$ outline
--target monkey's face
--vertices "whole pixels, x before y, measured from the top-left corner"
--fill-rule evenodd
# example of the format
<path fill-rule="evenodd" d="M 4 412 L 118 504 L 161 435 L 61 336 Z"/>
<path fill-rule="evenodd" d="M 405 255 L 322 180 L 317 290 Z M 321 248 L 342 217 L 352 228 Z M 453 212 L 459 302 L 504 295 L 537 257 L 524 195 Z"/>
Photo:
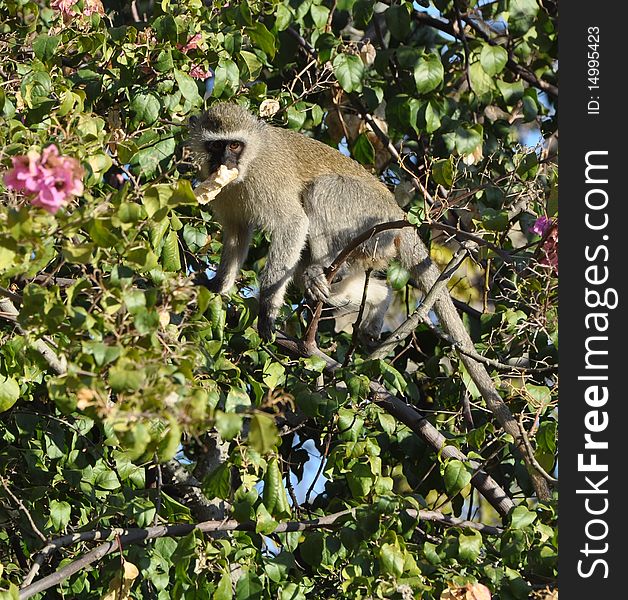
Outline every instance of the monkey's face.
<path fill-rule="evenodd" d="M 210 174 L 216 173 L 222 164 L 229 169 L 239 168 L 240 159 L 245 148 L 245 143 L 240 140 L 213 139 L 213 140 L 205 141 L 204 146 L 207 159 L 207 169 Z"/>

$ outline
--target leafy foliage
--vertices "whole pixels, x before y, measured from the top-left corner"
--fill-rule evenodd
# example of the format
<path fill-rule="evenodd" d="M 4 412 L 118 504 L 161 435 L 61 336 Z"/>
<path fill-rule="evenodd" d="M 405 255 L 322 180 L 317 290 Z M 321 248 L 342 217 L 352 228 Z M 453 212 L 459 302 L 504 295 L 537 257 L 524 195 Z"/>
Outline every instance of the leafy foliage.
<path fill-rule="evenodd" d="M 557 542 L 555 504 L 537 502 L 521 456 L 497 425 L 451 345 L 424 323 L 385 360 L 371 360 L 348 333 L 323 324 L 318 345 L 349 364 L 330 376 L 321 358 L 289 356 L 275 344 L 263 345 L 255 329 L 257 281 L 267 242 L 257 233 L 237 290 L 227 300 L 193 284 L 193 274 L 217 263 L 221 251 L 220 230 L 193 195 L 194 163 L 184 145 L 187 118 L 215 100 L 233 100 L 256 110 L 267 100 L 276 100 L 273 123 L 304 132 L 341 149 L 383 175 L 431 245 L 434 259 L 446 265 L 454 247 L 436 224 L 468 232 L 485 241 L 451 281 L 454 295 L 469 307 L 464 317 L 502 395 L 529 433 L 536 461 L 550 473 L 556 462 L 556 269 L 547 246 L 558 238 L 532 231 L 540 216 L 552 225 L 556 218 L 556 17 L 534 1 L 510 0 L 466 7 L 451 1 L 378 3 L 367 0 L 123 2 L 0 0 L 2 169 L 10 170 L 13 158 L 53 146 L 82 165 L 84 190 L 52 215 L 6 184 L 0 203 L 0 557 L 1 598 L 14 598 L 45 541 L 68 533 L 233 519 L 244 526 L 230 533 L 169 535 L 123 546 L 124 559 L 106 555 L 95 570 L 82 569 L 58 584 L 66 597 L 175 598 L 453 598 L 457 589 L 480 582 L 503 600 L 528 598 L 532 588 L 555 581 Z M 472 487 L 473 472 L 465 461 L 444 458 L 372 400 L 368 381 L 378 381 L 426 414 L 452 443 L 480 462 L 518 503 L 498 532 L 417 520 L 415 510 L 430 510 L 489 524 L 499 524 L 495 511 Z M 395 262 L 387 276 L 397 295 L 388 326 L 393 328 L 417 302 L 406 272 Z M 72 563 L 93 546 L 93 540 L 66 544 L 43 561 L 39 578 Z M 280 325 L 287 333 L 302 338 L 308 316 L 295 290 Z M 329 527 L 311 520 L 348 510 Z M 422 191 L 403 194 L 403 183 L 413 179 Z M 532 366 L 526 371 L 498 368 L 497 363 Z M 389 154 L 388 139 L 400 150 L 399 160 Z"/>

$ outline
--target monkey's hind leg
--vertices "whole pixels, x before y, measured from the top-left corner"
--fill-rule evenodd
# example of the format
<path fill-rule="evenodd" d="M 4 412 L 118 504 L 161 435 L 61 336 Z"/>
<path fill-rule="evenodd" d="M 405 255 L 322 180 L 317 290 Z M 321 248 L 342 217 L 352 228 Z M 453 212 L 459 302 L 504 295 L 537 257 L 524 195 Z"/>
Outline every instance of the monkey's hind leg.
<path fill-rule="evenodd" d="M 265 266 L 261 276 L 260 289 L 260 310 L 258 320 L 258 331 L 264 340 L 272 339 L 274 324 L 284 299 L 286 289 L 294 274 L 306 242 L 308 227 L 308 217 L 303 213 L 293 215 L 293 218 L 287 218 L 274 226 L 271 235 L 271 242 Z"/>
<path fill-rule="evenodd" d="M 384 319 L 392 298 L 392 291 L 383 279 L 370 275 L 365 299 L 364 294 L 366 282 L 366 273 L 361 269 L 356 269 L 338 282 L 331 285 L 331 293 L 326 303 L 336 308 L 335 313 L 337 317 L 350 314 L 357 318 L 363 301 L 364 307 L 362 318 L 359 328 L 360 339 L 368 345 L 379 338 L 383 325 Z"/>

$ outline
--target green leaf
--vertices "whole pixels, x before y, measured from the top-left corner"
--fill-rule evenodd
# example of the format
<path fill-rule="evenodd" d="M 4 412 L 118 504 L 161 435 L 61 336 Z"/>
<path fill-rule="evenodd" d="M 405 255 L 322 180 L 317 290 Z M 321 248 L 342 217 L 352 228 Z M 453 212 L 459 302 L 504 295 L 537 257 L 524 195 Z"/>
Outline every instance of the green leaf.
<path fill-rule="evenodd" d="M 514 529 L 522 529 L 526 527 L 535 521 L 537 517 L 536 513 L 530 511 L 526 506 L 520 505 L 515 508 L 511 514 L 511 527 Z"/>
<path fill-rule="evenodd" d="M 219 498 L 224 500 L 228 499 L 231 493 L 231 467 L 229 463 L 225 462 L 212 471 L 206 478 L 203 484 L 203 491 L 208 499 Z"/>
<path fill-rule="evenodd" d="M 172 158 L 176 145 L 174 138 L 165 139 L 153 145 L 139 151 L 133 158 L 133 163 L 138 162 L 144 177 L 148 178 L 152 177 L 162 162 L 166 163 Z"/>
<path fill-rule="evenodd" d="M 410 276 L 410 272 L 397 261 L 390 262 L 387 272 L 387 280 L 388 282 L 394 290 L 402 290 L 408 283 Z"/>
<path fill-rule="evenodd" d="M 218 98 L 222 96 L 230 97 L 234 95 L 239 88 L 240 84 L 240 73 L 237 64 L 229 59 L 221 58 L 215 70 L 214 77 L 214 87 L 212 95 Z"/>
<path fill-rule="evenodd" d="M 0 376 L 0 412 L 4 412 L 13 406 L 18 399 L 20 394 L 20 390 L 18 382 L 13 378 L 7 378 Z"/>
<path fill-rule="evenodd" d="M 63 501 L 51 500 L 50 505 L 50 510 L 49 523 L 56 532 L 63 530 L 69 523 L 71 515 L 71 505 L 67 502 Z"/>
<path fill-rule="evenodd" d="M 389 544 L 383 544 L 379 549 L 378 559 L 381 567 L 384 572 L 399 578 L 403 574 L 405 561 L 404 553 L 402 551 L 397 545 Z"/>
<path fill-rule="evenodd" d="M 322 5 L 312 4 L 310 11 L 312 18 L 317 29 L 322 30 L 325 28 L 330 13 L 330 9 Z"/>
<path fill-rule="evenodd" d="M 458 556 L 463 561 L 469 563 L 474 563 L 479 559 L 482 549 L 483 542 L 481 534 L 476 531 L 472 531 L 467 534 L 462 533 L 458 535 L 459 549 Z"/>
<path fill-rule="evenodd" d="M 418 99 L 409 96 L 405 94 L 400 94 L 391 98 L 388 102 L 386 108 L 386 116 L 391 126 L 396 130 L 400 132 L 404 132 L 409 128 L 413 129 L 416 133 L 419 133 L 417 122 L 418 115 L 421 105 Z"/>
<path fill-rule="evenodd" d="M 219 582 L 215 591 L 212 597 L 212 600 L 232 600 L 233 594 L 231 579 L 229 572 L 223 572 Z"/>
<path fill-rule="evenodd" d="M 265 454 L 275 447 L 280 440 L 274 420 L 269 416 L 263 413 L 257 413 L 252 416 L 248 440 L 250 445 L 261 454 Z"/>
<path fill-rule="evenodd" d="M 190 102 L 194 106 L 198 106 L 203 102 L 198 92 L 198 88 L 195 80 L 186 73 L 178 69 L 175 69 L 174 76 L 178 86 L 184 98 Z"/>
<path fill-rule="evenodd" d="M 55 56 L 57 48 L 61 40 L 61 36 L 50 35 L 48 33 L 37 36 L 32 44 L 33 52 L 38 59 L 44 62 L 48 61 Z"/>
<path fill-rule="evenodd" d="M 85 264 L 89 264 L 92 258 L 92 254 L 94 250 L 94 245 L 89 243 L 84 244 L 67 245 L 63 249 L 63 255 L 66 260 L 71 263 Z"/>
<path fill-rule="evenodd" d="M 94 484 L 101 489 L 110 491 L 115 490 L 120 488 L 120 482 L 115 472 L 109 469 L 104 469 L 99 472 L 96 477 Z"/>
<path fill-rule="evenodd" d="M 240 432 L 242 428 L 242 416 L 234 413 L 227 413 L 220 411 L 216 411 L 215 416 L 215 427 L 223 439 L 228 441 L 236 437 Z"/>
<path fill-rule="evenodd" d="M 369 465 L 362 463 L 355 463 L 347 475 L 347 483 L 353 496 L 358 499 L 361 499 L 368 495 L 374 483 L 374 477 Z"/>
<path fill-rule="evenodd" d="M 538 14 L 539 6 L 536 0 L 508 0 L 508 23 L 509 33 L 514 36 L 524 36 L 528 31 L 534 27 L 537 13 Z"/>
<path fill-rule="evenodd" d="M 277 458 L 273 457 L 268 462 L 266 472 L 264 478 L 263 501 L 270 514 L 279 519 L 290 516 L 291 513 L 281 472 Z"/>
<path fill-rule="evenodd" d="M 491 76 L 497 75 L 499 73 L 503 70 L 508 60 L 508 53 L 502 46 L 485 44 L 480 54 L 480 64 L 486 73 Z"/>
<path fill-rule="evenodd" d="M 454 169 L 451 159 L 442 159 L 435 161 L 432 165 L 432 177 L 436 183 L 443 186 L 448 189 L 453 185 Z"/>
<path fill-rule="evenodd" d="M 225 402 L 225 412 L 239 412 L 251 406 L 251 400 L 248 394 L 237 387 L 231 386 Z"/>
<path fill-rule="evenodd" d="M 482 223 L 485 228 L 490 231 L 506 231 L 509 223 L 508 212 L 505 210 L 496 210 L 491 208 L 487 208 L 482 211 L 481 216 Z"/>
<path fill-rule="evenodd" d="M 511 106 L 517 103 L 522 98 L 524 91 L 524 86 L 522 81 L 520 80 L 510 83 L 497 79 L 496 83 L 499 90 L 507 105 Z"/>
<path fill-rule="evenodd" d="M 171 229 L 165 239 L 161 256 L 163 270 L 169 272 L 180 272 L 182 268 L 179 246 L 179 239 L 176 231 Z"/>
<path fill-rule="evenodd" d="M 364 28 L 372 21 L 374 12 L 374 2 L 371 0 L 357 0 L 353 6 L 352 12 L 356 27 L 360 28 Z"/>
<path fill-rule="evenodd" d="M 346 54 L 339 54 L 334 59 L 332 63 L 334 73 L 341 87 L 347 92 L 361 91 L 362 87 L 362 78 L 364 70 L 364 65 L 362 61 L 358 56 Z"/>
<path fill-rule="evenodd" d="M 160 462 L 165 462 L 172 459 L 179 449 L 181 442 L 181 436 L 182 432 L 179 424 L 174 417 L 170 416 L 168 420 L 168 426 L 165 432 L 160 434 L 160 438 L 156 453 Z M 156 313 L 153 314 L 157 317 Z"/>
<path fill-rule="evenodd" d="M 248 70 L 248 80 L 252 81 L 253 80 L 257 79 L 260 73 L 263 66 L 262 62 L 260 60 L 254 53 L 242 50 L 240 54 L 246 65 Z"/>
<path fill-rule="evenodd" d="M 166 14 L 159 17 L 152 22 L 152 27 L 155 32 L 158 41 L 164 42 L 165 41 L 169 41 L 173 43 L 177 43 L 178 31 L 177 23 L 173 16 L 169 14 Z"/>
<path fill-rule="evenodd" d="M 427 93 L 437 88 L 443 80 L 444 74 L 444 69 L 439 55 L 432 53 L 418 59 L 413 74 L 418 93 Z"/>
<path fill-rule="evenodd" d="M 375 161 L 375 151 L 368 137 L 365 133 L 361 133 L 357 138 L 351 150 L 353 157 L 362 164 L 367 165 L 373 165 Z"/>
<path fill-rule="evenodd" d="M 290 8 L 284 4 L 277 4 L 275 11 L 275 29 L 278 31 L 284 31 L 289 27 L 293 20 L 293 15 Z"/>
<path fill-rule="evenodd" d="M 457 127 L 455 134 L 455 143 L 457 151 L 462 155 L 472 154 L 477 147 L 483 143 L 483 129 L 481 125 L 475 125 L 473 126 L 467 126 Z"/>
<path fill-rule="evenodd" d="M 408 9 L 405 4 L 399 5 L 392 5 L 386 10 L 385 15 L 386 23 L 393 37 L 401 41 L 405 40 L 408 36 L 411 30 L 410 23 L 411 21 Z"/>
<path fill-rule="evenodd" d="M 247 27 L 246 31 L 250 38 L 252 43 L 264 52 L 271 60 L 274 58 L 276 51 L 276 37 L 268 30 L 264 24 L 260 22 L 255 22 L 252 27 Z"/>
<path fill-rule="evenodd" d="M 479 62 L 473 62 L 469 68 L 469 74 L 472 91 L 478 96 L 482 97 L 486 95 L 487 101 L 492 100 L 492 95 L 495 89 L 493 77 L 488 74 Z M 488 97 L 490 94 L 490 100 Z"/>
<path fill-rule="evenodd" d="M 172 53 L 170 49 L 164 49 L 166 50 L 161 50 L 153 64 L 154 69 L 159 72 L 163 73 L 167 73 L 171 72 L 174 68 L 174 64 L 172 56 Z"/>
<path fill-rule="evenodd" d="M 126 360 L 122 359 L 109 370 L 109 384 L 113 391 L 117 392 L 139 390 L 145 382 L 144 374 L 141 370 L 137 369 L 136 366 Z"/>
<path fill-rule="evenodd" d="M 161 105 L 159 99 L 152 93 L 141 93 L 134 96 L 129 106 L 134 114 L 133 123 L 136 126 L 143 122 L 149 126 L 159 118 L 161 110 Z"/>
<path fill-rule="evenodd" d="M 429 133 L 433 133 L 441 127 L 441 113 L 435 102 L 429 101 L 425 108 L 425 115 L 426 131 Z"/>
<path fill-rule="evenodd" d="M 193 253 L 197 253 L 207 244 L 208 236 L 206 229 L 202 226 L 195 227 L 190 224 L 186 224 L 183 229 L 183 238 L 189 250 Z"/>
<path fill-rule="evenodd" d="M 449 496 L 453 496 L 457 494 L 471 482 L 472 474 L 467 466 L 462 462 L 453 458 L 446 464 L 444 472 L 444 483 Z"/>
<path fill-rule="evenodd" d="M 254 572 L 245 571 L 236 584 L 236 600 L 257 600 L 262 598 L 263 587 L 260 579 Z"/>
<path fill-rule="evenodd" d="M 260 503 L 256 511 L 256 519 L 255 517 L 256 524 L 255 529 L 256 533 L 261 533 L 267 535 L 273 532 L 277 527 L 278 523 L 274 520 L 272 516 L 268 511 L 263 503 Z"/>

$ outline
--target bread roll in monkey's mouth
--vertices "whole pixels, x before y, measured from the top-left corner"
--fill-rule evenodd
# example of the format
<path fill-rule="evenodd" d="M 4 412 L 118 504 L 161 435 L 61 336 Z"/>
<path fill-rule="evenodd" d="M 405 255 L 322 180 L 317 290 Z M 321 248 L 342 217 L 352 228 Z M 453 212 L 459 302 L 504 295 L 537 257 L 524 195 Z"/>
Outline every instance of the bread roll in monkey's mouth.
<path fill-rule="evenodd" d="M 194 192 L 200 205 L 206 204 L 215 199 L 224 186 L 238 178 L 239 172 L 237 168 L 229 169 L 224 165 L 221 165 L 217 171 L 213 173 L 204 181 L 195 188 Z"/>

